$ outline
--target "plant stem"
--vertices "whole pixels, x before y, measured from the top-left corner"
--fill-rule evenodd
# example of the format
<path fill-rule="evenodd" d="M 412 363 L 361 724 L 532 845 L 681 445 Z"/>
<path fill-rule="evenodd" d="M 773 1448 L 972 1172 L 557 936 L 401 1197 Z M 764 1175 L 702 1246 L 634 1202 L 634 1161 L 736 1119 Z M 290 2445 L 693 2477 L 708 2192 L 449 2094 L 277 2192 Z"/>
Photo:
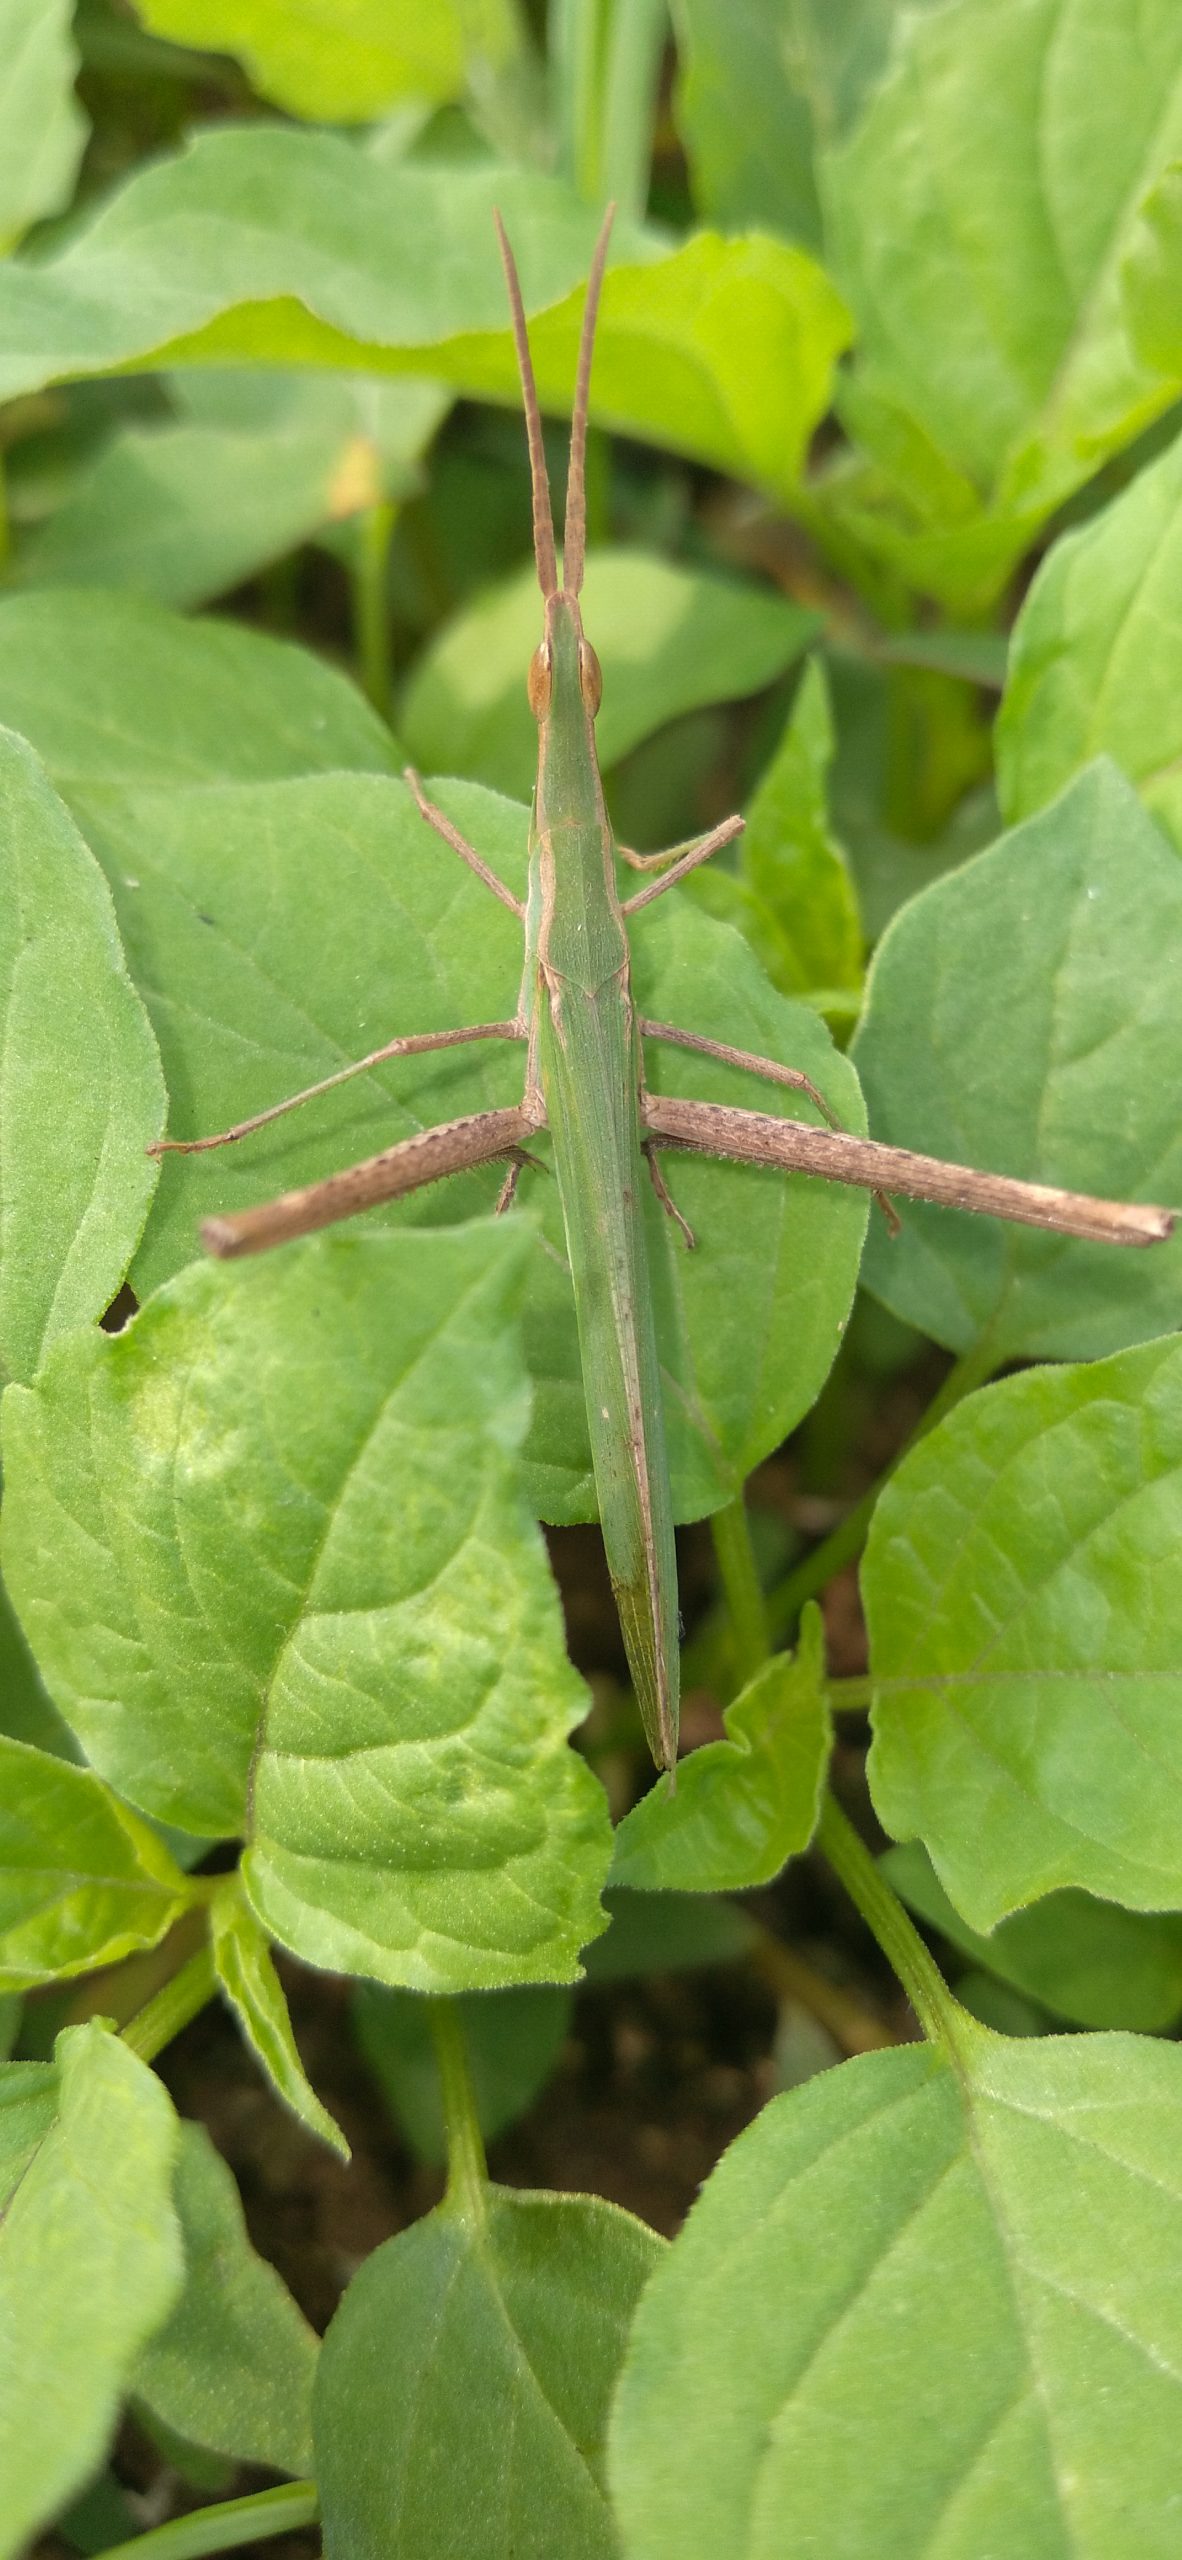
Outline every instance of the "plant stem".
<path fill-rule="evenodd" d="M 874 1681 L 870 1674 L 831 1678 L 825 1682 L 830 1708 L 836 1712 L 864 1711 L 872 1707 L 874 1696 Z"/>
<path fill-rule="evenodd" d="M 882 1474 L 824 1540 L 767 1595 L 766 1609 L 773 1640 L 790 1633 L 806 1600 L 816 1596 L 861 1550 L 882 1490 L 907 1455 L 968 1394 L 987 1381 L 996 1363 L 996 1353 L 988 1331 L 956 1362 L 907 1441 Z"/>
<path fill-rule="evenodd" d="M 947 2049 L 955 2045 L 956 2006 L 932 1957 L 903 1906 L 831 1792 L 825 1790 L 817 1832 L 818 1843 L 873 1934 L 906 1993 L 927 2037 Z"/>
<path fill-rule="evenodd" d="M 354 625 L 360 680 L 368 699 L 382 718 L 389 718 L 392 674 L 387 566 L 396 512 L 393 503 L 384 499 L 365 509 L 357 519 L 353 590 Z"/>
<path fill-rule="evenodd" d="M 247 2542 L 262 2540 L 319 2521 L 319 2503 L 315 2485 L 309 2482 L 297 2481 L 200 2509 L 108 2549 L 99 2560 L 203 2560 L 203 2555 L 232 2550 Z"/>
<path fill-rule="evenodd" d="M 666 0 L 559 0 L 552 14 L 550 46 L 562 172 L 585 202 L 598 206 L 613 198 L 624 213 L 641 217 L 647 202 L 655 105 L 666 27 Z"/>
<path fill-rule="evenodd" d="M 751 1958 L 753 1968 L 770 1986 L 780 2004 L 788 2000 L 804 2007 L 825 2029 L 846 2055 L 895 2047 L 901 2038 L 850 1989 L 831 1981 L 770 1932 L 761 1930 Z"/>
<path fill-rule="evenodd" d="M 144 2062 L 152 2060 L 215 1995 L 218 1985 L 212 1950 L 205 1944 L 121 2029 L 121 2038 Z"/>
<path fill-rule="evenodd" d="M 642 218 L 648 201 L 654 116 L 667 19 L 666 0 L 617 0 L 611 14 L 599 126 L 599 199 L 616 202 L 623 213 Z"/>
<path fill-rule="evenodd" d="M 750 1533 L 749 1518 L 742 1492 L 723 1510 L 711 1516 L 710 1526 L 731 1626 L 735 1659 L 741 1687 L 762 1667 L 771 1650 L 770 1629 Z"/>
<path fill-rule="evenodd" d="M 464 2034 L 456 2001 L 434 1996 L 428 2000 L 428 2012 L 440 2079 L 447 2141 L 448 2171 L 445 2207 L 470 2224 L 483 2221 L 488 2180 L 486 2160 Z"/>

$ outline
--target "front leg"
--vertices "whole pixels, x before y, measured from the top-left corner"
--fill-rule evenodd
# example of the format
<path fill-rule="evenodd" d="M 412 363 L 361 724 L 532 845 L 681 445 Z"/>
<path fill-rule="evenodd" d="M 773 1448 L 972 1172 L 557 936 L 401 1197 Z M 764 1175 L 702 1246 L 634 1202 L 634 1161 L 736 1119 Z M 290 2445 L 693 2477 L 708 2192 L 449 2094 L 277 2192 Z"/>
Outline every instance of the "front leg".
<path fill-rule="evenodd" d="M 623 846 L 616 847 L 622 859 L 635 869 L 643 871 L 662 865 L 668 865 L 661 878 L 623 902 L 622 912 L 628 916 L 648 904 L 737 836 L 746 823 L 740 814 L 731 816 L 705 835 L 652 855 L 642 856 Z"/>
<path fill-rule="evenodd" d="M 403 777 L 412 792 L 421 816 L 456 851 L 469 867 L 504 905 L 521 921 L 525 915 L 524 906 L 484 861 L 437 805 L 428 799 L 417 771 L 408 765 Z"/>

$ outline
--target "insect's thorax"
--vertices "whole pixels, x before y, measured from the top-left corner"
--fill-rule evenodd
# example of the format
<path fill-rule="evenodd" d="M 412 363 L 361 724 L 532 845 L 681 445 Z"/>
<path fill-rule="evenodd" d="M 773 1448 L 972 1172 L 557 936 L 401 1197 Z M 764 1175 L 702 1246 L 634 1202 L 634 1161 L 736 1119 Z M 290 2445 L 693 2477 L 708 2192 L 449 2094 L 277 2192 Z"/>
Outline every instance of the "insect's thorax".
<path fill-rule="evenodd" d="M 547 601 L 546 635 L 550 656 L 550 699 L 539 719 L 539 757 L 530 846 L 529 924 L 536 933 L 536 957 L 546 972 L 592 992 L 627 968 L 627 941 L 617 890 L 612 836 L 604 805 L 595 745 L 593 720 L 580 684 L 579 647 L 582 635 L 577 600 L 560 593 Z"/>

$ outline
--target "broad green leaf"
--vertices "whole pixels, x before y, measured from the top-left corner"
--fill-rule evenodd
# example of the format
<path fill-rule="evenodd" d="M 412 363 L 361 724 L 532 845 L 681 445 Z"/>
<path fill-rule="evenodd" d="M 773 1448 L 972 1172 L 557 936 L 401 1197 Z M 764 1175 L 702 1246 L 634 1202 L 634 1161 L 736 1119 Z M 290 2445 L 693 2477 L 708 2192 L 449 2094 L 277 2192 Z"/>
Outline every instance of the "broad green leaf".
<path fill-rule="evenodd" d="M 1182 2012 L 1182 1916 L 1131 1912 L 1072 1889 L 1049 1895 L 1029 1910 L 1017 1910 L 987 1937 L 971 1929 L 947 1898 L 924 1850 L 915 1843 L 889 1848 L 879 1861 L 890 1883 L 922 1917 L 974 1963 L 1058 2015 L 1084 2027 L 1158 2031 L 1174 2025 Z"/>
<path fill-rule="evenodd" d="M 825 157 L 822 180 L 829 258 L 857 317 L 859 355 L 847 414 L 871 467 L 835 489 L 851 531 L 883 551 L 912 582 L 966 602 L 994 594 L 1046 515 L 1169 404 L 1175 390 L 1135 352 L 1119 282 L 1141 190 L 1177 155 L 1182 137 L 1182 20 L 1172 0 L 1149 0 L 1136 14 L 1136 35 L 1106 0 L 960 0 L 960 5 L 902 17 L 890 69 L 855 131 Z"/>
<path fill-rule="evenodd" d="M 398 499 L 413 485 L 417 461 L 449 403 L 449 394 L 426 381 L 212 369 L 174 374 L 170 388 L 186 416 L 183 424 L 128 429 L 115 436 L 54 511 L 20 547 L 9 575 L 14 585 L 126 586 L 174 606 L 194 605 L 218 596 L 320 529 L 346 524 L 382 499 Z"/>
<path fill-rule="evenodd" d="M 29 739 L 64 796 L 114 785 L 164 789 L 236 778 L 259 780 L 345 767 L 388 772 L 397 760 L 388 731 L 352 685 L 308 653 L 229 623 L 192 622 L 134 596 L 57 590 L 0 599 L 0 718 Z"/>
<path fill-rule="evenodd" d="M 999 789 L 1005 814 L 1012 823 L 1046 804 L 1090 758 L 1105 751 L 1117 761 L 1177 844 L 1182 848 L 1182 613 L 1178 601 L 1182 561 L 1182 445 L 1181 438 L 1144 469 L 1108 507 L 1051 547 L 1027 595 L 1012 634 L 1009 676 L 997 728 Z"/>
<path fill-rule="evenodd" d="M 913 2560 L 920 2551 L 954 2560 L 1172 2560 L 1182 2488 L 1182 2321 L 1174 2272 L 1182 2239 L 1182 2059 L 1176 2049 L 1121 2036 L 1006 2042 L 960 2016 L 954 2068 L 931 2048 L 862 2055 L 772 2103 L 725 2155 L 641 2301 L 613 2411 L 608 2468 L 626 2560 L 782 2560 L 784 2553 L 824 2552 L 825 2560 Z"/>
<path fill-rule="evenodd" d="M 0 0 L 0 254 L 7 250 L 35 220 L 63 209 L 70 199 L 89 129 L 74 96 L 73 81 L 79 60 L 72 38 L 72 0 Z"/>
<path fill-rule="evenodd" d="M 266 1937 L 242 1893 L 237 1874 L 220 1885 L 210 1911 L 211 1942 L 218 1979 L 251 2048 L 279 2096 L 311 2131 L 345 2159 L 350 2157 L 349 2145 L 336 2121 L 318 2099 L 307 2078 L 295 2041 L 287 2004 Z"/>
<path fill-rule="evenodd" d="M 330 123 L 368 122 L 405 97 L 443 103 L 462 92 L 466 56 L 473 52 L 493 66 L 515 47 L 513 0 L 479 0 L 475 10 L 460 0 L 418 0 L 414 9 L 391 9 L 389 0 L 305 0 L 294 10 L 288 0 L 134 0 L 139 16 L 154 33 L 207 49 L 214 48 L 238 55 L 257 91 L 294 115 Z"/>
<path fill-rule="evenodd" d="M 399 494 L 449 407 L 451 395 L 443 386 L 407 377 L 391 380 L 364 373 L 243 366 L 179 368 L 168 377 L 169 396 L 192 425 L 242 434 L 326 436 L 345 448 L 359 441 L 371 449 L 386 494 Z"/>
<path fill-rule="evenodd" d="M 5 2059 L 0 2070 L 0 2215 L 6 2210 L 20 2181 L 52 2127 L 57 2107 L 57 2074 L 52 2064 L 41 2062 L 11 2062 Z"/>
<path fill-rule="evenodd" d="M 822 660 L 813 657 L 807 665 L 779 745 L 750 804 L 734 870 L 704 868 L 696 877 L 696 896 L 706 909 L 734 923 L 745 934 L 774 984 L 787 996 L 860 987 L 863 940 L 856 893 L 844 856 L 828 825 L 827 778 L 834 750 L 833 718 Z"/>
<path fill-rule="evenodd" d="M 912 1452 L 881 1495 L 861 1572 L 875 1692 L 871 1787 L 882 1824 L 897 1839 L 922 1838 L 951 1901 L 978 1931 L 1053 1888 L 1071 1885 L 1142 1911 L 1182 1907 L 1182 1862 L 1175 1802 L 1182 1771 L 1182 1606 L 1175 1561 L 1182 1524 L 1182 1349 L 1174 1338 L 1074 1369 L 1031 1371 L 972 1396 Z"/>
<path fill-rule="evenodd" d="M 482 1226 L 447 1233 L 324 1237 L 256 1266 L 196 1267 L 157 1296 L 119 1337 L 73 1338 L 32 1390 L 8 1398 L 7 1577 L 47 1682 L 101 1770 L 142 1808 L 207 1833 L 247 1832 L 244 1883 L 262 1926 L 312 1963 L 430 1990 L 575 1977 L 579 1946 L 595 1933 L 610 1841 L 602 1790 L 565 1742 L 586 1701 L 565 1654 L 557 1600 L 515 1470 L 528 1405 L 514 1326 L 529 1229 Z"/>
<path fill-rule="evenodd" d="M 773 1656 L 724 1711 L 727 1740 L 705 1745 L 679 1763 L 675 1794 L 660 1780 L 617 1827 L 612 1882 L 645 1891 L 723 1892 L 769 1882 L 812 1838 L 831 1745 L 831 1730 L 824 1685 L 824 1642 L 820 1612 L 810 1605 L 802 1624 L 797 1654 Z"/>
<path fill-rule="evenodd" d="M 14 1740 L 64 1759 L 77 1761 L 81 1756 L 79 1747 L 47 1695 L 4 1586 L 0 1580 L 0 1732 Z"/>
<path fill-rule="evenodd" d="M 728 228 L 757 223 L 820 251 L 821 225 L 813 165 L 814 130 L 809 101 L 796 76 L 794 31 L 785 11 L 753 6 L 737 12 L 723 0 L 675 0 L 679 71 L 674 103 L 678 130 L 689 165 L 698 214 Z"/>
<path fill-rule="evenodd" d="M 1139 356 L 1148 366 L 1176 378 L 1182 371 L 1182 322 L 1179 315 L 1179 284 L 1182 277 L 1182 164 L 1176 156 L 1142 199 L 1136 211 L 1122 274 L 1128 324 Z"/>
<path fill-rule="evenodd" d="M 815 146 L 847 130 L 882 75 L 901 0 L 800 0 L 764 0 L 737 11 L 727 0 L 674 0 L 680 74 L 673 101 L 678 129 L 689 162 L 696 205 L 700 212 L 729 230 L 753 222 L 820 249 L 822 226 L 814 166 Z"/>
<path fill-rule="evenodd" d="M 113 1963 L 134 1949 L 156 1945 L 186 1906 L 187 1882 L 152 1828 L 128 1810 L 93 1773 L 17 1741 L 0 1737 L 0 1991 L 23 1989 Z"/>
<path fill-rule="evenodd" d="M 757 1941 L 759 1930 L 746 1911 L 731 1902 L 696 1896 L 691 1899 L 678 1894 L 638 1892 L 612 1886 L 604 1899 L 611 1920 L 607 1931 L 584 1951 L 585 1974 L 589 1982 L 609 1982 L 666 1972 L 745 1962 Z"/>
<path fill-rule="evenodd" d="M 130 2390 L 156 2418 L 188 2441 L 221 2454 L 302 2476 L 312 2472 L 311 2399 L 319 2343 L 276 2271 L 251 2245 L 235 2180 L 201 2124 L 182 2123 L 172 2194 L 184 2248 L 185 2284 L 168 2317 L 141 2352 L 130 2379 Z"/>
<path fill-rule="evenodd" d="M 605 693 L 596 725 L 599 760 L 605 771 L 665 723 L 706 703 L 742 698 L 765 688 L 795 660 L 817 629 L 816 617 L 773 593 L 637 552 L 604 550 L 589 554 L 582 600 L 584 620 L 602 667 Z M 528 796 L 537 764 L 537 726 L 528 704 L 523 677 L 541 632 L 537 576 L 531 564 L 463 610 L 424 653 L 402 701 L 399 726 L 412 759 L 428 771 L 466 775 L 519 798 Z"/>
<path fill-rule="evenodd" d="M 522 977 L 521 927 L 422 822 L 403 786 L 353 774 L 261 789 L 90 796 L 87 822 L 114 889 L 121 922 L 164 1053 L 175 1135 L 215 1130 L 306 1085 L 400 1032 L 513 1018 Z M 818 1183 L 680 1157 L 669 1169 L 670 1186 L 700 1239 L 692 1256 L 653 1196 L 646 1200 L 676 1507 L 683 1518 L 719 1507 L 809 1408 L 834 1357 L 850 1304 L 867 1209 L 859 1196 Z M 437 1121 L 520 1098 L 524 1062 L 516 1046 L 500 1042 L 391 1063 L 232 1150 L 166 1159 L 157 1214 L 133 1276 L 140 1295 L 192 1255 L 201 1214 L 258 1200 L 341 1167 Z M 672 894 L 635 919 L 636 998 L 646 1014 L 805 1068 L 846 1126 L 861 1126 L 857 1082 L 813 1012 L 778 996 L 740 939 Z M 527 1452 L 531 1499 L 548 1520 L 596 1516 L 560 1201 L 553 1180 L 526 1177 L 546 1233 L 530 1256 L 525 1345 L 537 1395 Z M 523 887 L 528 813 L 470 784 L 440 787 L 451 816 L 509 883 Z M 653 1088 L 793 1114 L 801 1096 L 651 1043 L 647 1070 Z M 493 1207 L 501 1176 L 496 1169 L 426 1191 L 381 1219 L 435 1225 Z"/>
<path fill-rule="evenodd" d="M 182 2282 L 183 2258 L 170 2189 L 179 2126 L 159 2079 L 100 2024 L 67 2029 L 57 2040 L 58 2102 L 56 2114 L 11 2196 L 0 2230 L 0 2478 L 5 2483 L 0 2528 L 1 2560 L 17 2560 L 31 2535 L 86 2483 L 102 2458 L 134 2358 L 171 2308 Z"/>
<path fill-rule="evenodd" d="M 829 789 L 834 826 L 849 859 L 868 941 L 877 942 L 900 905 L 991 842 L 1000 824 L 993 792 L 980 761 L 990 759 L 990 738 L 966 683 L 943 670 L 883 658 L 876 663 L 833 652 L 826 659 L 837 733 Z"/>
<path fill-rule="evenodd" d="M 1178 1002 L 1176 955 L 1182 935 L 1182 868 L 1130 787 L 1107 760 L 1099 760 L 1048 809 L 924 892 L 895 918 L 877 953 L 854 1053 L 877 1137 L 962 1163 L 1122 1199 L 1182 1200 L 1182 1153 L 1176 1099 L 1182 1076 L 1182 1010 Z M 897 1239 L 875 1221 L 863 1273 L 871 1289 L 898 1315 L 960 1352 L 985 1335 L 995 1359 L 1098 1356 L 1171 1327 L 1179 1321 L 1181 1239 L 1143 1251 L 1084 1244 L 954 1211 L 906 1205 Z"/>
<path fill-rule="evenodd" d="M 315 2449 L 326 2560 L 387 2560 L 413 2550 L 416 2560 L 486 2560 L 615 2560 L 617 2545 L 601 2473 L 608 2404 L 638 2296 L 661 2250 L 656 2236 L 626 2213 L 597 2199 L 490 2188 L 484 2189 L 481 2218 L 463 2219 L 445 2207 L 377 2249 L 354 2278 L 323 2342 L 314 2401 Z"/>
<path fill-rule="evenodd" d="M 126 971 L 108 890 L 89 852 L 25 739 L 0 730 L 0 1106 L 5 1144 L 0 1214 L 3 1230 L 3 1282 L 0 1288 L 0 1376 L 30 1378 L 46 1346 L 74 1326 L 95 1321 L 116 1295 L 142 1230 L 156 1183 L 156 1167 L 144 1151 L 163 1125 L 164 1091 L 153 1034 Z"/>
<path fill-rule="evenodd" d="M 498 202 L 519 260 L 542 402 L 569 412 L 583 292 L 598 216 L 554 180 L 492 163 L 382 162 L 339 137 L 264 125 L 201 135 L 182 156 L 141 170 L 54 259 L 0 272 L 0 397 L 133 363 L 254 362 L 422 372 L 517 406 L 520 396 L 491 214 Z M 810 433 L 827 406 L 834 362 L 849 338 L 847 312 L 823 271 L 799 249 L 757 234 L 736 242 L 701 233 L 671 253 L 664 240 L 621 220 L 604 292 L 596 353 L 593 416 L 781 491 L 794 487 Z"/>
<path fill-rule="evenodd" d="M 16 584 L 125 587 L 171 606 L 193 606 L 226 592 L 331 520 L 346 518 L 382 494 L 373 451 L 317 432 L 259 436 L 179 425 L 127 431 L 115 439 L 60 507 L 19 551 Z"/>
<path fill-rule="evenodd" d="M 457 2002 L 481 2130 L 487 2141 L 522 2115 L 551 2077 L 570 2024 L 572 1994 L 563 1986 L 536 1985 L 499 1992 L 463 1995 Z M 406 2140 L 419 2158 L 436 2164 L 446 2157 L 445 2128 L 434 2045 L 425 2001 L 412 1994 L 365 1982 L 353 1991 L 351 2016 L 358 2043 Z"/>

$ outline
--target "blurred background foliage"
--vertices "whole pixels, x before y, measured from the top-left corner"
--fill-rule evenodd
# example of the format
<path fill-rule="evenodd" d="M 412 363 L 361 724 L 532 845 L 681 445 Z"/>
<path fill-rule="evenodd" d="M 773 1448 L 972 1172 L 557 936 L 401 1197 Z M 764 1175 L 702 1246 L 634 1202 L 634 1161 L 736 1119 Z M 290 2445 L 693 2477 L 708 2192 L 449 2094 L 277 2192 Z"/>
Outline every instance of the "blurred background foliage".
<path fill-rule="evenodd" d="M 526 456 L 488 209 L 503 201 L 534 314 L 552 476 L 561 490 L 578 287 L 603 202 L 620 205 L 593 398 L 587 619 L 606 672 L 600 743 L 617 834 L 643 847 L 676 841 L 742 805 L 746 837 L 691 893 L 742 929 L 776 984 L 851 1033 L 872 948 L 898 906 L 1048 802 L 1101 749 L 1113 755 L 1173 844 L 1182 843 L 1182 613 L 1179 609 L 1182 17 L 1175 0 L 1142 0 L 1135 34 L 1097 0 L 439 0 L 0 0 L 0 613 L 38 592 L 43 666 L 99 628 L 71 599 L 80 586 L 183 614 L 216 612 L 300 643 L 353 674 L 406 753 L 429 768 L 525 795 L 533 746 L 523 676 L 536 628 Z M 753 1529 L 778 1633 L 825 1578 L 809 1554 L 883 1471 L 940 1379 L 940 1354 L 875 1299 L 862 1296 L 833 1376 L 790 1453 L 755 1481 Z M 897 1850 L 895 1882 L 971 1964 L 965 1990 L 989 2016 L 1162 2024 L 1181 2000 L 1175 1923 L 1096 1921 L 1096 1905 L 1054 1898 L 1082 1991 L 1018 1920 L 988 1943 L 952 1922 L 924 1859 Z M 709 1610 L 710 1550 L 691 1536 L 685 1558 L 690 1684 L 727 1694 L 726 1631 Z M 557 1551 L 575 1654 L 594 1667 L 607 1601 L 585 1543 Z M 848 1581 L 828 1598 L 830 1660 L 852 1706 L 866 1659 Z M 562 2020 L 523 1992 L 523 2088 L 547 2069 Z M 14 620 L 3 682 L 50 690 Z M 362 2022 L 369 2054 L 410 2031 L 377 2000 Z M 609 1683 L 592 1741 L 610 1784 L 617 1698 Z M 25 1667 L 9 1727 L 47 1741 Z M 1128 1930 L 1144 1939 L 1145 1995 L 1130 2017 Z"/>

